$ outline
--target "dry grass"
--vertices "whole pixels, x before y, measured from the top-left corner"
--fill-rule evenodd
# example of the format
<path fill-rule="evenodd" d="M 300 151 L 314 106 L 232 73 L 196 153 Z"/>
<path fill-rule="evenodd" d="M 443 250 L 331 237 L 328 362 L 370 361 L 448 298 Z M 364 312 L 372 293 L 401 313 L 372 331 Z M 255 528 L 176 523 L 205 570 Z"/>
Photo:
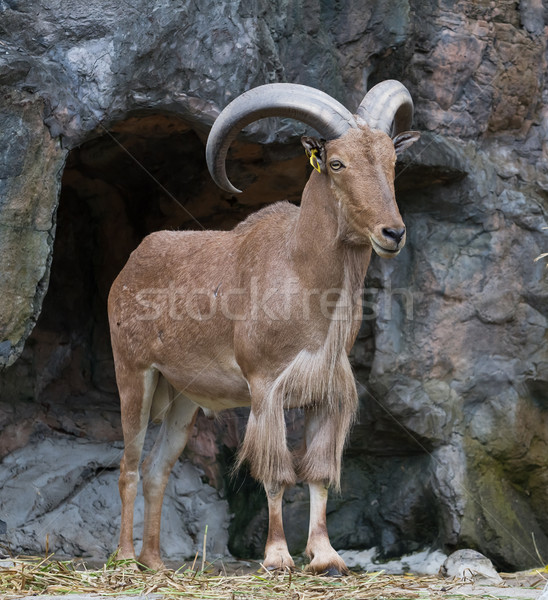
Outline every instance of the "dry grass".
<path fill-rule="evenodd" d="M 0 598 L 7 600 L 42 594 L 60 595 L 73 593 L 112 596 L 156 594 L 168 598 L 185 598 L 215 600 L 364 600 L 401 600 L 422 599 L 426 600 L 476 598 L 498 598 L 490 588 L 489 593 L 470 596 L 456 589 L 457 585 L 437 577 L 395 576 L 382 573 L 355 574 L 344 578 L 333 578 L 313 576 L 302 571 L 283 573 L 258 572 L 245 575 L 212 574 L 220 569 L 210 566 L 204 571 L 195 571 L 184 567 L 177 571 L 155 572 L 138 570 L 132 561 L 110 561 L 102 569 L 88 570 L 81 564 L 71 561 L 26 558 L 3 562 L 6 566 L 0 567 Z"/>

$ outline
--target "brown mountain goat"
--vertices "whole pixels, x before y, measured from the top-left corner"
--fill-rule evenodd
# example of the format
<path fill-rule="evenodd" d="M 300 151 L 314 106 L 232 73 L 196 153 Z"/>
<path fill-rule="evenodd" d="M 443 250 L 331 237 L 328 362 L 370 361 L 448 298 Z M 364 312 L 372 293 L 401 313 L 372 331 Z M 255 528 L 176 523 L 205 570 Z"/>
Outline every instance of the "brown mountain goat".
<path fill-rule="evenodd" d="M 162 568 L 159 539 L 162 500 L 169 473 L 185 445 L 199 407 L 212 412 L 236 406 L 252 406 L 239 461 L 248 461 L 253 475 L 265 485 L 269 509 L 269 528 L 264 564 L 268 568 L 293 567 L 282 525 L 282 498 L 285 488 L 300 478 L 310 487 L 309 568 L 316 573 L 342 574 L 348 569 L 330 543 L 326 526 L 327 487 L 339 485 L 342 449 L 357 408 L 356 386 L 347 356 L 358 333 L 362 312 L 361 288 L 373 248 L 382 257 L 395 257 L 405 243 L 405 229 L 394 198 L 395 157 L 420 136 L 409 130 L 413 109 L 408 91 L 396 81 L 386 81 L 374 87 L 364 98 L 355 117 L 333 98 L 312 88 L 291 84 L 269 84 L 244 93 L 223 110 L 210 132 L 206 153 L 211 175 L 222 189 L 237 193 L 226 177 L 225 160 L 230 143 L 244 126 L 266 116 L 283 116 L 300 120 L 318 131 L 322 139 L 304 137 L 302 141 L 314 169 L 304 190 L 300 208 L 283 202 L 264 208 L 228 232 L 162 231 L 148 236 L 133 253 L 111 288 L 108 306 L 125 444 L 119 483 L 122 505 L 119 557 L 133 558 L 133 513 L 143 441 L 150 417 L 164 419 L 157 441 L 142 466 L 145 503 L 145 522 L 140 562 L 152 568 Z M 303 407 L 306 418 L 303 453 L 293 457 L 286 444 L 284 408 Z"/>

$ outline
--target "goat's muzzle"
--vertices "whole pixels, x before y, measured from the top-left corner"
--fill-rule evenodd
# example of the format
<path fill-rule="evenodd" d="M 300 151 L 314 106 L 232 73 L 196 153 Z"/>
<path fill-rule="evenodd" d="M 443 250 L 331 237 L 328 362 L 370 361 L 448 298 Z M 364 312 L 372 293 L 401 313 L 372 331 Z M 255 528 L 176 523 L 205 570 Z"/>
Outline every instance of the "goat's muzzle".
<path fill-rule="evenodd" d="M 371 245 L 376 253 L 383 258 L 390 258 L 395 256 L 398 254 L 405 244 L 406 236 L 406 229 L 403 227 L 386 227 L 382 228 L 379 236 L 371 235 L 370 237 Z"/>

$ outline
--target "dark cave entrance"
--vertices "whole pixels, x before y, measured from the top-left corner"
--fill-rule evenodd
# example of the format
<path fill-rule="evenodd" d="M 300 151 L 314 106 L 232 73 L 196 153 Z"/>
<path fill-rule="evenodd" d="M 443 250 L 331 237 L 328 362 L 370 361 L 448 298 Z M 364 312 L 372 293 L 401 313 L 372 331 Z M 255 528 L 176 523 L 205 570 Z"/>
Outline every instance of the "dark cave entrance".
<path fill-rule="evenodd" d="M 110 345 L 106 309 L 108 293 L 112 282 L 132 251 L 148 233 L 161 229 L 199 228 L 201 222 L 193 219 L 193 209 L 199 207 L 199 218 L 212 220 L 213 207 L 222 203 L 213 186 L 208 186 L 203 141 L 179 119 L 164 115 L 147 115 L 130 118 L 118 124 L 107 134 L 89 141 L 70 153 L 63 176 L 62 189 L 57 218 L 57 229 L 49 288 L 39 324 L 63 333 L 66 341 L 72 348 L 74 378 L 81 380 L 82 388 L 73 391 L 95 402 L 97 396 L 109 399 L 117 412 L 118 401 Z M 218 208 L 230 209 L 228 202 Z"/>

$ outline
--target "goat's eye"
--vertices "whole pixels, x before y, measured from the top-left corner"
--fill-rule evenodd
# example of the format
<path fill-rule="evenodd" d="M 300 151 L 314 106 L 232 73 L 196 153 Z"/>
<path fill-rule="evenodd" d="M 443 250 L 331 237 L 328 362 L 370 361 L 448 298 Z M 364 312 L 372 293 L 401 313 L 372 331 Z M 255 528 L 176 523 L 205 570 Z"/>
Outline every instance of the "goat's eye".
<path fill-rule="evenodd" d="M 345 166 L 341 161 L 337 160 L 334 160 L 330 162 L 330 166 L 333 171 L 339 171 L 346 167 Z"/>

